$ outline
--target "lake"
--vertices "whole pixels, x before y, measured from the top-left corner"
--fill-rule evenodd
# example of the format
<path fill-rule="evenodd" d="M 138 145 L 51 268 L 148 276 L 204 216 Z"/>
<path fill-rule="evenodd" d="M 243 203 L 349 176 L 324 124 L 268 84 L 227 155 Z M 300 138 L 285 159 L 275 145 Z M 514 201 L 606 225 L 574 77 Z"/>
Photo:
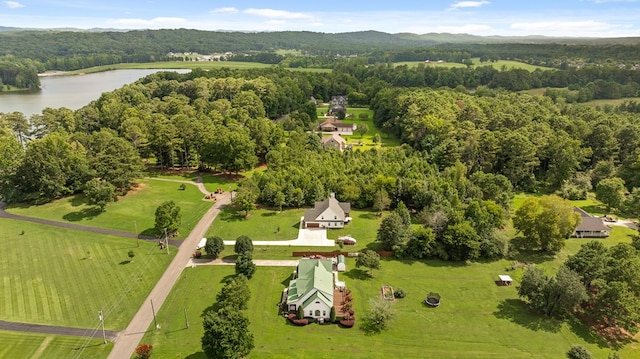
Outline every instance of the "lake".
<path fill-rule="evenodd" d="M 40 114 L 45 107 L 57 108 L 64 107 L 74 110 L 78 109 L 99 98 L 102 93 L 112 91 L 126 84 L 132 83 L 141 78 L 153 73 L 161 71 L 175 71 L 181 73 L 189 72 L 190 70 L 131 69 L 133 70 L 116 70 L 83 75 L 65 76 L 53 76 L 41 77 L 41 91 L 25 92 L 0 93 L 0 112 L 8 113 L 16 111 L 24 113 L 27 118 L 34 114 Z"/>

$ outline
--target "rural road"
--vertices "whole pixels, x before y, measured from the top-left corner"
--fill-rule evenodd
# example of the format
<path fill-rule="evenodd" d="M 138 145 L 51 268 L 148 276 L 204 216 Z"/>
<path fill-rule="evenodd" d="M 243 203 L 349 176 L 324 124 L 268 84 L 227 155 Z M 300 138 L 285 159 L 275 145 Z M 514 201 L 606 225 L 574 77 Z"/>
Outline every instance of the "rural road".
<path fill-rule="evenodd" d="M 151 301 L 153 301 L 153 306 L 157 313 L 182 272 L 191 259 L 193 252 L 201 238 L 205 237 L 207 231 L 215 218 L 223 207 L 231 202 L 231 193 L 228 192 L 221 195 L 217 195 L 217 201 L 205 214 L 183 242 L 173 260 L 153 289 L 143 304 L 124 331 L 120 332 L 114 343 L 114 347 L 108 357 L 110 359 L 115 359 L 130 358 L 132 355 L 153 321 L 153 314 L 151 306 Z"/>

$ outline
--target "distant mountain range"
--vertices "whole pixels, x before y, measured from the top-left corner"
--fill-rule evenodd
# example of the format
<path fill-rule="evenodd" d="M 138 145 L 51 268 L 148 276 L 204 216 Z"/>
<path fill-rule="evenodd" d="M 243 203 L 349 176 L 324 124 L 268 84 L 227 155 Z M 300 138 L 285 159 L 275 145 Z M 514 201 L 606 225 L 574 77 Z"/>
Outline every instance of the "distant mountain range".
<path fill-rule="evenodd" d="M 98 28 L 87 29 L 71 28 L 51 28 L 47 29 L 35 28 L 5 27 L 0 25 L 0 32 L 32 31 L 37 32 L 85 32 L 92 33 L 115 32 L 124 33 L 138 31 L 188 31 L 218 33 L 263 34 L 285 34 L 290 35 L 296 33 L 308 35 L 314 34 L 337 39 L 365 43 L 390 43 L 394 42 L 411 43 L 428 43 L 432 44 L 445 43 L 474 43 L 478 44 L 487 43 L 554 43 L 577 44 L 633 44 L 640 43 L 640 37 L 609 38 L 552 37 L 539 35 L 519 36 L 481 36 L 468 34 L 434 33 L 419 34 L 411 33 L 387 33 L 372 30 L 342 33 L 327 33 L 304 31 L 282 31 L 270 32 L 215 30 L 217 31 L 207 31 L 188 29 L 136 30 L 128 29 Z"/>

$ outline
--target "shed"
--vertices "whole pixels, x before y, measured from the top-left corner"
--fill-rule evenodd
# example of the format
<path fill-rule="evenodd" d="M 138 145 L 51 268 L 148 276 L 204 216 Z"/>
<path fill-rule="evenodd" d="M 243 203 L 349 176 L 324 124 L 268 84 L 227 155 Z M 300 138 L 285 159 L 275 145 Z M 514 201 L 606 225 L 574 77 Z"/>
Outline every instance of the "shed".
<path fill-rule="evenodd" d="M 337 271 L 341 272 L 345 272 L 346 271 L 346 267 L 345 256 L 343 255 L 338 255 L 337 260 Z"/>
<path fill-rule="evenodd" d="M 207 238 L 202 238 L 199 242 L 196 248 L 197 249 L 201 249 L 205 247 L 207 242 Z"/>
<path fill-rule="evenodd" d="M 512 279 L 509 275 L 499 275 L 499 281 L 501 285 L 505 286 L 509 286 L 511 285 L 513 280 Z"/>

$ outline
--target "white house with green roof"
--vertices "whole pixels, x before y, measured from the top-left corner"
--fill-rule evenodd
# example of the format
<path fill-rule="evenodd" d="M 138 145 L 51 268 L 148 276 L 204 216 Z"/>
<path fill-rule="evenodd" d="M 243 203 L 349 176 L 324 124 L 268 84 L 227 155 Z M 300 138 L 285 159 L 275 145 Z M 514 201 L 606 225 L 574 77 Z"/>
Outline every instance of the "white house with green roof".
<path fill-rule="evenodd" d="M 330 318 L 330 312 L 333 305 L 334 282 L 333 269 L 333 263 L 331 259 L 305 259 L 300 259 L 297 269 L 297 274 L 290 282 L 287 290 L 286 301 L 286 307 L 291 312 L 296 312 L 301 306 L 303 309 L 304 317 L 323 318 L 327 319 Z"/>

